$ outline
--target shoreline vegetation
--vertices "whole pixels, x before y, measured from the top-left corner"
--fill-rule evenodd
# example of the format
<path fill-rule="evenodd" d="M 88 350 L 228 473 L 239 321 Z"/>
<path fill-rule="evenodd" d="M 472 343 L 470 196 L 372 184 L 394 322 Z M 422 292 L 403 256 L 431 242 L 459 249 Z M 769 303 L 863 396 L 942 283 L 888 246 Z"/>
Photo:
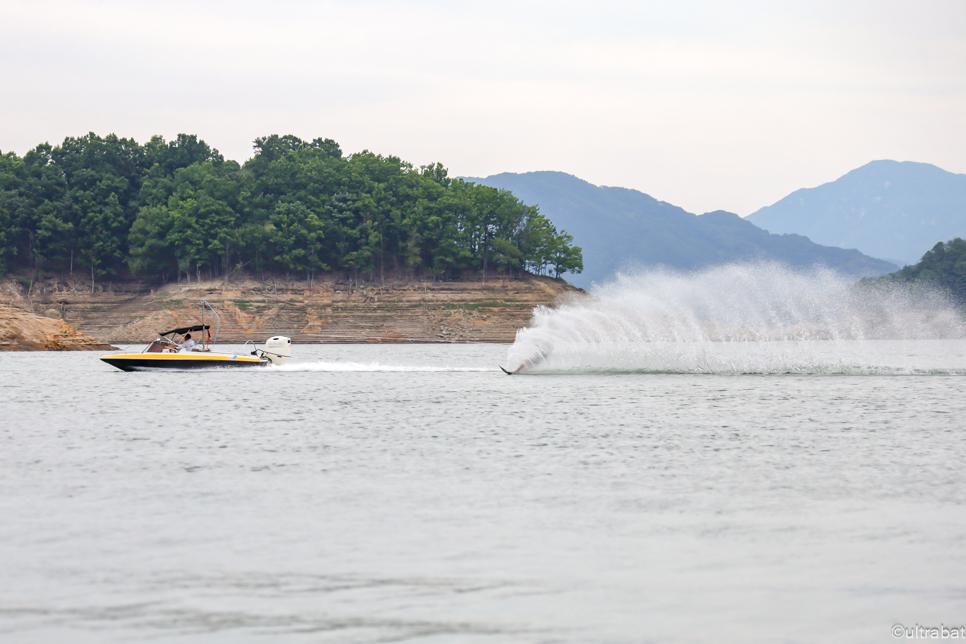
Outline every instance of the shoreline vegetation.
<path fill-rule="evenodd" d="M 863 278 L 858 284 L 864 287 L 874 287 L 880 285 L 899 285 L 912 288 L 921 287 L 940 289 L 958 307 L 966 309 L 966 241 L 958 237 L 948 241 L 937 243 L 933 248 L 926 252 L 918 263 L 912 266 L 906 266 L 897 272 L 874 278 Z"/>
<path fill-rule="evenodd" d="M 365 151 L 345 157 L 335 140 L 318 138 L 308 142 L 291 135 L 262 137 L 254 141 L 254 156 L 243 164 L 228 160 L 195 135 L 182 134 L 169 143 L 158 135 L 142 145 L 133 140 L 91 133 L 82 137 L 68 137 L 57 147 L 44 143 L 20 157 L 13 153 L 0 154 L 0 274 L 42 271 L 88 277 L 93 291 L 99 279 L 144 278 L 165 283 L 211 281 L 240 273 L 302 275 L 311 283 L 318 275 L 341 272 L 357 283 L 384 280 L 386 274 L 432 275 L 435 280 L 459 280 L 464 273 L 492 272 L 521 277 L 527 274 L 558 276 L 582 271 L 581 251 L 565 231 L 560 231 L 534 207 L 524 205 L 509 192 L 450 178 L 441 163 L 416 167 L 396 157 Z"/>

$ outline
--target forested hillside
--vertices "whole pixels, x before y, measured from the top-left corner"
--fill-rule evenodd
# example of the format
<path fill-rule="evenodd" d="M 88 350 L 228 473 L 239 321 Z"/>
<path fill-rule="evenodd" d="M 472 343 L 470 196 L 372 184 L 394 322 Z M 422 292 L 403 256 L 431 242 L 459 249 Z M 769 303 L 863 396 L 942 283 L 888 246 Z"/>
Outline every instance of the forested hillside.
<path fill-rule="evenodd" d="M 897 282 L 904 283 L 921 283 L 941 288 L 960 305 L 966 305 L 966 240 L 955 238 L 949 241 L 937 243 L 932 249 L 926 252 L 918 263 L 912 266 L 907 266 L 895 273 L 872 280 L 862 280 L 867 283 Z"/>
<path fill-rule="evenodd" d="M 356 276 L 378 277 L 385 271 L 419 271 L 445 277 L 478 270 L 526 271 L 554 276 L 582 270 L 581 250 L 572 245 L 573 238 L 509 192 L 450 178 L 440 163 L 417 168 L 396 157 L 364 152 L 344 157 L 338 144 L 330 139 L 302 140 L 293 136 L 271 136 L 255 140 L 255 156 L 242 166 L 225 158 L 194 135 L 180 135 L 172 142 L 156 136 L 143 145 L 133 140 L 92 134 L 66 139 L 60 146 L 40 145 L 21 157 L 13 153 L 0 154 L 0 275 L 15 270 L 86 271 L 92 276 L 134 274 L 160 277 L 164 280 L 221 276 L 236 270 L 312 273 L 337 269 Z"/>

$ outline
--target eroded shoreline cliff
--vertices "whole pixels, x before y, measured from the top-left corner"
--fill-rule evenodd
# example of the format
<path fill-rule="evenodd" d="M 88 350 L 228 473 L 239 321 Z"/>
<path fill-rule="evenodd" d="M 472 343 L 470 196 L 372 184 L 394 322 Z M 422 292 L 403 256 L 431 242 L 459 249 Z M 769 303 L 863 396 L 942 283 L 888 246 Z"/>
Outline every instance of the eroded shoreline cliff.
<path fill-rule="evenodd" d="M 527 325 L 535 306 L 549 306 L 583 292 L 561 280 L 537 276 L 506 280 L 495 278 L 447 282 L 396 280 L 358 283 L 331 276 L 310 281 L 243 278 L 157 285 L 141 281 L 116 281 L 97 284 L 61 277 L 29 280 L 8 278 L 0 282 L 0 301 L 63 322 L 99 340 L 116 344 L 149 342 L 161 331 L 200 322 L 200 299 L 206 299 L 222 315 L 218 343 L 259 341 L 276 334 L 288 335 L 299 343 L 436 342 L 512 342 L 518 329 Z"/>
<path fill-rule="evenodd" d="M 62 351 L 113 350 L 114 346 L 80 332 L 64 321 L 38 315 L 15 306 L 0 303 L 0 351 Z"/>

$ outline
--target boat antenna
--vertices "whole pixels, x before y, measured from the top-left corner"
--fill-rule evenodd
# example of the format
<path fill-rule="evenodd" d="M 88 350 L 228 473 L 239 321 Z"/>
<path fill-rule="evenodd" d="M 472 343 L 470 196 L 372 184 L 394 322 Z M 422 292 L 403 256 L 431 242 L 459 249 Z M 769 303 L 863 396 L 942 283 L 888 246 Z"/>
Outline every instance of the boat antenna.
<path fill-rule="evenodd" d="M 217 344 L 218 334 L 220 330 L 220 316 L 214 308 L 208 303 L 206 299 L 202 299 L 201 301 L 203 305 L 203 315 L 204 313 L 204 307 L 206 307 L 212 311 L 216 315 L 217 321 L 217 325 L 216 329 L 215 338 L 212 344 Z"/>

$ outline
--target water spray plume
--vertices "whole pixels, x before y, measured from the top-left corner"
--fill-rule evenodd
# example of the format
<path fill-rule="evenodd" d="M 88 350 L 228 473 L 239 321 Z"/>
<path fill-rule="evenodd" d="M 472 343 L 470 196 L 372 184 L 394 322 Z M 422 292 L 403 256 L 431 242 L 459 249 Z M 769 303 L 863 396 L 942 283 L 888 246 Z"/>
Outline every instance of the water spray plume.
<path fill-rule="evenodd" d="M 940 292 L 921 286 L 854 282 L 830 270 L 794 271 L 774 263 L 724 265 L 690 275 L 660 270 L 620 274 L 593 295 L 576 296 L 556 308 L 536 308 L 530 326 L 519 331 L 506 359 L 509 372 L 665 372 L 700 373 L 849 372 L 890 368 L 875 359 L 883 346 L 875 341 L 966 338 L 966 322 L 961 314 Z"/>

